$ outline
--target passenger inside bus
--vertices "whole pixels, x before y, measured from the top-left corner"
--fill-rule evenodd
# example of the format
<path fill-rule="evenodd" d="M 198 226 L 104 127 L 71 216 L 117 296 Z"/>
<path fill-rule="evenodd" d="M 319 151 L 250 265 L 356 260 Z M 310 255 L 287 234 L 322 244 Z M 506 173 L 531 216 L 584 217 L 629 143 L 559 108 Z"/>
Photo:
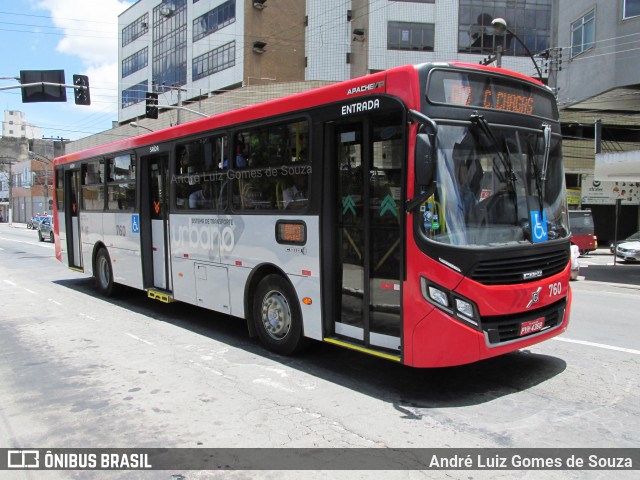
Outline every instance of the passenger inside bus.
<path fill-rule="evenodd" d="M 246 168 L 248 165 L 248 150 L 244 142 L 241 137 L 237 137 L 236 149 L 235 168 Z"/>
<path fill-rule="evenodd" d="M 306 206 L 307 200 L 307 196 L 306 192 L 307 188 L 306 183 L 307 175 L 292 175 L 292 185 L 288 188 L 284 189 L 282 193 L 282 202 L 284 209 L 294 209 Z"/>
<path fill-rule="evenodd" d="M 190 209 L 205 209 L 212 208 L 213 204 L 212 199 L 212 189 L 210 181 L 205 181 L 200 184 L 201 188 L 191 193 L 188 200 Z"/>

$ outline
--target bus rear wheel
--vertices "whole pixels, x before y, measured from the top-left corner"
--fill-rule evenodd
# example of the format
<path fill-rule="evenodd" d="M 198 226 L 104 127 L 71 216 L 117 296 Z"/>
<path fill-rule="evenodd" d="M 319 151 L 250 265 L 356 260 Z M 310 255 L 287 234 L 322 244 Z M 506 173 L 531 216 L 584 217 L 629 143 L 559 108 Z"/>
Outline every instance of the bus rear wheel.
<path fill-rule="evenodd" d="M 293 288 L 289 282 L 281 276 L 276 274 L 270 274 L 260 281 L 255 293 L 253 305 L 253 318 L 258 336 L 262 344 L 270 351 L 283 355 L 290 355 L 299 351 L 303 348 L 305 343 L 303 337 L 302 318 L 298 301 Z"/>
<path fill-rule="evenodd" d="M 109 254 L 105 248 L 100 248 L 96 255 L 95 264 L 94 275 L 96 283 L 96 286 L 100 293 L 106 296 L 112 296 L 114 292 L 114 286 L 112 266 Z"/>

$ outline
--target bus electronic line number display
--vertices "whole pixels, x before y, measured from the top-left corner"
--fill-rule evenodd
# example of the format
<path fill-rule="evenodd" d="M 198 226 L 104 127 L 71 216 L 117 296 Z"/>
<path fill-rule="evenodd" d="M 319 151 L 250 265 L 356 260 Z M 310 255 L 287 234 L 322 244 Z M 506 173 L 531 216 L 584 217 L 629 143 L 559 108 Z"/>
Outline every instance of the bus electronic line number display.
<path fill-rule="evenodd" d="M 553 95 L 525 82 L 480 72 L 464 72 L 453 70 L 433 70 L 429 76 L 427 87 L 427 98 L 430 102 L 458 106 L 464 106 L 489 109 L 538 116 L 551 119 L 557 118 L 557 111 L 554 105 Z"/>

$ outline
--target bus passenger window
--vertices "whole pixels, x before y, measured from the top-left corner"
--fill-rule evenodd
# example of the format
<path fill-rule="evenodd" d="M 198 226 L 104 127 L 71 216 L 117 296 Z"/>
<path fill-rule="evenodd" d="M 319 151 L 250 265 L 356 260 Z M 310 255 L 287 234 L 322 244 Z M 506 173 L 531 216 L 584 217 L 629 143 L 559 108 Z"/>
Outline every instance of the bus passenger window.
<path fill-rule="evenodd" d="M 303 175 L 292 175 L 292 183 L 290 187 L 283 190 L 282 197 L 282 202 L 284 209 L 297 209 L 304 208 L 307 204 L 307 176 Z"/>
<path fill-rule="evenodd" d="M 177 147 L 175 169 L 171 183 L 175 193 L 175 209 L 180 210 L 209 210 L 217 208 L 224 208 L 226 202 L 222 194 L 222 185 L 225 178 L 221 173 L 221 168 L 226 168 L 224 161 L 227 155 L 226 149 L 228 145 L 226 135 L 201 139 Z"/>

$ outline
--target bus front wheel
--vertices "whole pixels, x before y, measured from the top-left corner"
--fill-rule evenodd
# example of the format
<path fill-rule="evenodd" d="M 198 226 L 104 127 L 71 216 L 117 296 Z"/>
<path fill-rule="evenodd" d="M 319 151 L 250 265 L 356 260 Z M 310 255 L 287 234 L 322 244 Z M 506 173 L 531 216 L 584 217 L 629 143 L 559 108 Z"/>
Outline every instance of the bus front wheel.
<path fill-rule="evenodd" d="M 260 281 L 255 293 L 253 307 L 253 317 L 258 336 L 265 347 L 271 351 L 283 355 L 290 355 L 302 349 L 304 345 L 302 322 L 302 318 L 298 301 L 293 288 L 288 281 L 278 274 L 270 274 Z"/>
<path fill-rule="evenodd" d="M 114 286 L 112 266 L 109 254 L 103 247 L 97 253 L 95 263 L 94 275 L 96 282 L 96 286 L 101 293 L 106 296 L 112 296 L 114 292 Z"/>

